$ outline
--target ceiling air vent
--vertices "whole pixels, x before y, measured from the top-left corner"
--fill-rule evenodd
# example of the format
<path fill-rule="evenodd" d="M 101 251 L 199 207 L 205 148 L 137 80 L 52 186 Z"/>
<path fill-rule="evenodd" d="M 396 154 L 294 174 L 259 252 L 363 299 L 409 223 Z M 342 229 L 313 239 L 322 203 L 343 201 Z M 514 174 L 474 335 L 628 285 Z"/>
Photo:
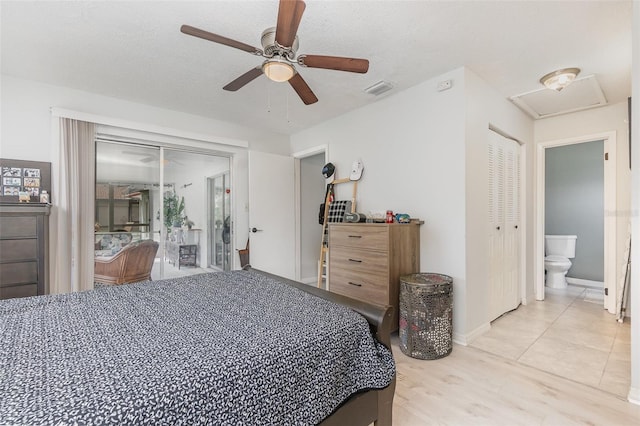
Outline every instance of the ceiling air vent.
<path fill-rule="evenodd" d="M 380 81 L 365 89 L 364 90 L 366 93 L 371 94 L 377 96 L 392 89 L 393 87 L 394 86 L 390 83 L 385 81 Z"/>
<path fill-rule="evenodd" d="M 607 101 L 594 75 L 590 75 L 583 78 L 574 80 L 572 84 L 560 91 L 544 88 L 511 97 L 510 100 L 535 119 L 539 119 L 573 112 L 606 105 Z"/>

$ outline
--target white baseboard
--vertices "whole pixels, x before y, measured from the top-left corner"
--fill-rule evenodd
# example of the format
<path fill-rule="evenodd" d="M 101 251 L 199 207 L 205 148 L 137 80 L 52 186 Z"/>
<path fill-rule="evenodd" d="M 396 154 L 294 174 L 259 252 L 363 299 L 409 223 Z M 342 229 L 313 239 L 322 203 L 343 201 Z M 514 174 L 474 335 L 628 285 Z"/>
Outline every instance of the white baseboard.
<path fill-rule="evenodd" d="M 627 398 L 629 402 L 638 405 L 640 405 L 640 388 L 637 388 L 631 387 L 628 394 L 628 398 Z"/>
<path fill-rule="evenodd" d="M 491 329 L 491 325 L 487 322 L 469 333 L 465 334 L 458 333 L 454 331 L 453 334 L 453 342 L 464 346 L 468 346 L 474 340 L 478 337 Z"/>
<path fill-rule="evenodd" d="M 600 281 L 587 280 L 583 279 L 567 277 L 566 279 L 568 284 L 591 288 L 602 289 L 604 288 L 604 282 Z"/>

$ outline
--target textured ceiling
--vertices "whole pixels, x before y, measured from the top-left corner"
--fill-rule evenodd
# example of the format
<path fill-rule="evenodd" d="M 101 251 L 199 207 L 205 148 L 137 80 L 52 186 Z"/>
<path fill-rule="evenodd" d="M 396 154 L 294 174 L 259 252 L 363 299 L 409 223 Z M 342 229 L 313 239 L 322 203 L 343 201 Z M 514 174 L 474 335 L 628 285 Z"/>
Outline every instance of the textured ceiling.
<path fill-rule="evenodd" d="M 234 93 L 221 90 L 223 86 L 261 62 L 260 58 L 245 52 L 182 34 L 178 28 L 186 23 L 260 48 L 260 32 L 276 23 L 278 1 L 160 1 L 11 2 L 1 1 L 1 65 L 3 74 L 50 83 L 278 132 L 290 134 L 412 86 L 461 66 L 468 66 L 506 98 L 540 88 L 539 77 L 563 66 L 580 67 L 584 75 L 595 74 L 609 104 L 625 100 L 631 94 L 631 1 L 308 1 L 298 32 L 301 53 L 369 58 L 370 70 L 365 75 L 318 69 L 298 69 L 320 101 L 306 107 L 288 84 L 270 82 L 263 76 Z M 382 79 L 391 82 L 395 89 L 377 98 L 362 91 Z"/>

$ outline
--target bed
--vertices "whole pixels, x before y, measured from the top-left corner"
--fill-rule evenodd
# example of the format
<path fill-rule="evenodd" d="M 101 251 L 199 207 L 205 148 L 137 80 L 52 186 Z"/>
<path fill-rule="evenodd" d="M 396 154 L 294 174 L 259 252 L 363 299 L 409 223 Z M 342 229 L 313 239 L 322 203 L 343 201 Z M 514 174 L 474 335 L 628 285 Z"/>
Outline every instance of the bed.
<path fill-rule="evenodd" d="M 53 424 L 288 425 L 320 424 L 325 425 L 390 425 L 395 379 L 395 366 L 390 348 L 391 309 L 373 306 L 249 268 L 242 271 L 201 274 L 182 278 L 140 283 L 61 295 L 51 295 L 0 301 L 0 424 L 24 425 Z"/>

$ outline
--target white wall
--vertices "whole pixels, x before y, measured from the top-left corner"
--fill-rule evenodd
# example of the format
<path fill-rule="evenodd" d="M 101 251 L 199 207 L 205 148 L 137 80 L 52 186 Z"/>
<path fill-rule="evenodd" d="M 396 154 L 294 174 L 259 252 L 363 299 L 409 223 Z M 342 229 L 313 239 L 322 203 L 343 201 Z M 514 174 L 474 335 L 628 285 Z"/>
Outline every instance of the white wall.
<path fill-rule="evenodd" d="M 336 165 L 336 178 L 348 177 L 352 162 L 360 157 L 364 165 L 364 172 L 358 184 L 357 211 L 365 213 L 392 210 L 396 213 L 405 213 L 425 221 L 421 228 L 421 270 L 446 274 L 454 277 L 454 329 L 464 327 L 465 302 L 464 279 L 465 212 L 464 187 L 464 107 L 463 69 L 459 69 L 403 91 L 294 135 L 291 139 L 291 151 L 295 152 L 328 144 L 329 161 Z M 352 184 L 345 183 L 336 186 L 336 199 L 351 199 Z M 437 81 L 451 78 L 454 82 L 452 89 L 442 92 L 436 90 Z"/>
<path fill-rule="evenodd" d="M 632 240 L 636 242 L 640 241 L 640 41 L 640 2 L 633 2 L 633 55 L 632 67 L 633 71 L 632 90 L 632 189 Z M 635 315 L 631 321 L 631 377 L 631 384 L 628 399 L 634 403 L 640 405 L 640 337 L 640 315 Z M 636 266 L 631 276 L 630 297 L 630 303 L 636 312 L 640 312 L 640 275 Z M 640 265 L 640 250 L 635 249 L 632 253 L 631 265 Z"/>
<path fill-rule="evenodd" d="M 525 202 L 525 208 L 521 209 L 521 223 L 526 223 L 526 228 L 522 230 L 521 237 L 526 243 L 526 260 L 522 266 L 526 287 L 524 295 L 526 299 L 533 299 L 534 285 L 533 278 L 529 272 L 531 263 L 533 225 L 531 220 L 533 204 L 533 189 L 532 183 L 533 167 L 532 162 L 533 120 L 512 103 L 498 93 L 472 71 L 465 69 L 466 117 L 466 148 L 465 155 L 466 177 L 465 181 L 466 197 L 466 263 L 467 314 L 466 335 L 460 339 L 466 341 L 472 340 L 479 331 L 488 327 L 489 286 L 488 275 L 489 255 L 488 222 L 488 158 L 487 151 L 489 126 L 499 129 L 503 134 L 519 141 L 521 145 L 521 154 L 526 159 L 521 172 L 521 178 L 524 182 L 524 190 L 520 193 Z"/>
<path fill-rule="evenodd" d="M 337 166 L 337 178 L 347 177 L 353 160 L 361 158 L 365 168 L 358 188 L 357 211 L 365 213 L 392 210 L 396 213 L 407 213 L 426 222 L 421 228 L 421 270 L 449 275 L 454 278 L 454 332 L 463 342 L 469 332 L 487 322 L 486 303 L 486 267 L 477 253 L 485 254 L 486 222 L 480 225 L 468 203 L 474 203 L 472 210 L 479 208 L 486 212 L 486 178 L 478 183 L 477 176 L 487 172 L 478 163 L 486 164 L 486 141 L 488 124 L 494 122 L 526 141 L 532 140 L 531 122 L 519 110 L 490 89 L 476 76 L 463 68 L 459 68 L 404 91 L 381 99 L 375 103 L 331 120 L 292 136 L 291 148 L 294 152 L 325 144 L 329 146 L 329 160 Z M 352 187 L 348 184 L 336 186 L 338 199 L 349 199 Z M 441 92 L 436 91 L 437 82 L 449 79 L 453 81 L 452 89 Z M 485 276 L 477 277 L 469 273 L 483 272 Z"/>
<path fill-rule="evenodd" d="M 3 158 L 30 159 L 37 161 L 51 161 L 51 141 L 50 108 L 55 107 L 124 120 L 208 135 L 222 139 L 227 138 L 248 141 L 250 149 L 281 154 L 288 154 L 288 135 L 258 131 L 251 128 L 208 118 L 155 107 L 68 88 L 20 79 L 2 74 L 0 82 L 1 86 L 1 113 L 0 148 Z"/>
<path fill-rule="evenodd" d="M 467 221 L 467 169 L 473 160 L 465 161 L 468 140 L 475 137 L 474 125 L 467 126 L 468 116 L 465 112 L 466 94 L 465 85 L 468 79 L 475 88 L 481 86 L 473 76 L 469 77 L 462 67 L 406 90 L 292 136 L 291 148 L 293 152 L 325 144 L 329 145 L 329 160 L 337 166 L 337 178 L 347 177 L 352 161 L 361 157 L 365 167 L 363 176 L 358 186 L 358 211 L 365 213 L 392 210 L 397 213 L 407 213 L 426 222 L 421 228 L 420 267 L 422 271 L 437 272 L 449 275 L 454 278 L 454 333 L 463 340 L 467 333 L 486 320 L 486 310 L 480 309 L 485 315 L 478 315 L 474 306 L 479 302 L 470 298 L 469 294 L 483 291 L 470 288 L 466 257 L 473 251 L 465 250 L 468 238 Z M 488 115 L 501 116 L 505 110 L 515 107 L 490 99 L 489 103 L 495 106 Z M 351 185 L 337 185 L 337 199 L 350 199 Z M 437 82 L 449 79 L 453 81 L 452 89 L 442 92 L 436 90 Z M 492 93 L 480 93 L 484 97 L 497 97 Z M 486 133 L 482 133 L 482 142 L 486 143 Z M 484 119 L 484 130 L 488 127 L 488 120 Z M 486 211 L 486 199 L 482 207 Z"/>

